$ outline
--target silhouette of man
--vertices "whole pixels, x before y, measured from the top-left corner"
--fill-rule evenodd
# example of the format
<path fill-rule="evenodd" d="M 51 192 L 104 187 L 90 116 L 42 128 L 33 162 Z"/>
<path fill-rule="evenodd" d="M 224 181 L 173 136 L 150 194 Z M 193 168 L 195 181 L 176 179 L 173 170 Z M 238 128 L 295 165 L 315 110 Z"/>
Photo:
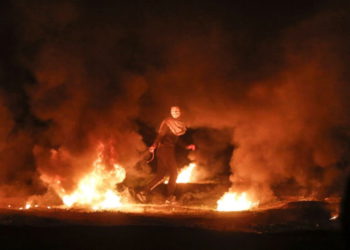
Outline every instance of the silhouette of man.
<path fill-rule="evenodd" d="M 166 176 L 169 176 L 169 181 L 167 187 L 167 196 L 168 194 L 167 202 L 173 202 L 176 198 L 174 194 L 176 186 L 176 181 L 178 173 L 177 170 L 177 165 L 175 155 L 175 147 L 179 136 L 185 134 L 187 129 L 183 121 L 180 120 L 181 112 L 180 108 L 177 106 L 172 106 L 170 110 L 170 117 L 163 120 L 160 126 L 157 137 L 152 145 L 149 150 L 152 154 L 157 148 L 156 156 L 157 154 L 157 168 L 156 175 L 146 186 L 143 191 L 137 193 L 137 198 L 142 202 L 147 202 L 147 195 L 155 188 L 160 184 L 161 184 Z M 195 145 L 191 144 L 185 147 L 190 150 L 195 150 Z"/>

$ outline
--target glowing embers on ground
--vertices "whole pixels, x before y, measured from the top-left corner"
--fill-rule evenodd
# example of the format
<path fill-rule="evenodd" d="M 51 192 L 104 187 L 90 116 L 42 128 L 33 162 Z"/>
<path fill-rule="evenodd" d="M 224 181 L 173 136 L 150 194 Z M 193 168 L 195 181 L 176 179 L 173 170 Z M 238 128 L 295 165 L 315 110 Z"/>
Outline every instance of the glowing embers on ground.
<path fill-rule="evenodd" d="M 240 211 L 252 209 L 258 205 L 258 202 L 254 202 L 249 199 L 246 192 L 241 193 L 231 192 L 226 192 L 217 202 L 217 210 L 220 211 Z"/>
<path fill-rule="evenodd" d="M 63 203 L 69 207 L 76 206 L 74 205 L 80 206 L 89 207 L 95 210 L 115 209 L 122 206 L 121 197 L 115 190 L 115 184 L 119 183 L 123 181 L 126 175 L 125 169 L 120 166 L 116 164 L 113 165 L 113 169 L 107 170 L 104 164 L 101 156 L 99 156 L 93 165 L 93 170 L 81 179 L 78 184 L 76 189 L 71 194 L 62 196 Z"/>
<path fill-rule="evenodd" d="M 190 183 L 195 181 L 193 170 L 196 168 L 196 164 L 195 163 L 191 163 L 187 166 L 186 166 L 180 170 L 180 174 L 179 172 L 176 182 L 177 183 Z M 163 182 L 166 184 L 168 183 L 168 178 Z"/>

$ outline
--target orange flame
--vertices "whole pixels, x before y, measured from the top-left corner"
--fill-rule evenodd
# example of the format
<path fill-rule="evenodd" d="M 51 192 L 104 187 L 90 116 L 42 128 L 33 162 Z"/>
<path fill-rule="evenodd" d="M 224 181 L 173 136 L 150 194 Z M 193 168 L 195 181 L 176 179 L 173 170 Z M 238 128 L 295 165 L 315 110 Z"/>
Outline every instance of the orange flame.
<path fill-rule="evenodd" d="M 196 165 L 195 163 L 191 163 L 188 165 L 181 169 L 180 173 L 179 173 L 177 178 L 176 183 L 189 183 L 194 181 L 193 170 L 195 169 Z M 166 184 L 168 183 L 168 178 L 163 182 Z"/>
<path fill-rule="evenodd" d="M 126 175 L 125 169 L 119 165 L 114 163 L 113 155 L 108 155 L 106 159 L 106 152 L 109 153 L 108 149 L 101 142 L 98 148 L 98 154 L 96 159 L 93 163 L 91 172 L 90 172 L 80 179 L 75 190 L 69 194 L 61 185 L 61 181 L 59 179 L 43 174 L 40 178 L 49 184 L 54 189 L 61 199 L 66 207 L 74 207 L 74 206 L 87 208 L 97 210 L 103 210 L 118 209 L 123 205 L 122 201 L 122 197 L 115 189 L 115 185 L 122 182 L 125 179 Z M 127 197 L 123 197 L 124 202 Z M 109 165 L 108 169 L 106 165 Z M 50 209 L 49 205 L 47 208 Z"/>
<path fill-rule="evenodd" d="M 240 211 L 252 209 L 254 207 L 258 205 L 259 204 L 248 199 L 246 192 L 239 194 L 235 192 L 226 192 L 217 202 L 217 210 L 220 211 Z"/>
<path fill-rule="evenodd" d="M 176 182 L 179 183 L 188 183 L 192 181 L 193 181 L 193 171 L 196 166 L 196 164 L 194 163 L 190 163 L 189 165 L 181 170 L 177 178 Z"/>
<path fill-rule="evenodd" d="M 102 162 L 102 158 L 103 157 L 99 156 L 93 165 L 94 169 L 88 174 L 80 180 L 76 189 L 74 192 L 68 195 L 63 195 L 62 198 L 63 201 L 66 206 L 71 207 L 75 205 L 87 206 L 95 210 L 106 209 L 114 209 L 118 208 L 122 206 L 121 197 L 115 190 L 115 184 L 119 183 L 123 181 L 126 175 L 125 169 L 118 165 L 114 164 L 114 169 L 108 171 Z"/>

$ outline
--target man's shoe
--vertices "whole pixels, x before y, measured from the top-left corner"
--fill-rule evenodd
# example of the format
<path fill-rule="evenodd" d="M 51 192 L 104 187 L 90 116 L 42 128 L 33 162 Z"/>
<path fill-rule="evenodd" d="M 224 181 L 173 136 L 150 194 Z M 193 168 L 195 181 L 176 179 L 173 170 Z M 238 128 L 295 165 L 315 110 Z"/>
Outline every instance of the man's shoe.
<path fill-rule="evenodd" d="M 138 202 L 145 203 L 147 202 L 147 197 L 145 192 L 143 191 L 136 193 L 136 198 L 140 201 Z"/>

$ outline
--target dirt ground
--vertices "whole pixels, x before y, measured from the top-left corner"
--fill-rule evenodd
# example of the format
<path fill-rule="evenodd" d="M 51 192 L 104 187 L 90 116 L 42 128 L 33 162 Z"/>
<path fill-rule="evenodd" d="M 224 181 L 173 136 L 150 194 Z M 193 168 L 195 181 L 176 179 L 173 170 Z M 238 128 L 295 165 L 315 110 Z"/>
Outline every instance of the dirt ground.
<path fill-rule="evenodd" d="M 276 208 L 242 212 L 229 212 L 225 213 L 195 208 L 168 206 L 144 206 L 139 208 L 137 212 L 89 212 L 82 210 L 49 209 L 51 210 L 37 209 L 22 211 L 6 209 L 0 210 L 0 231 L 1 249 L 271 249 L 345 249 L 338 219 L 331 219 L 332 215 L 328 204 L 323 202 L 305 201 L 303 202 L 292 202 Z"/>
<path fill-rule="evenodd" d="M 2 249 L 272 249 L 308 249 L 341 249 L 342 242 L 340 233 L 335 231 L 324 231 L 320 230 L 312 231 L 301 231 L 270 233 L 262 233 L 230 232 L 184 227 L 158 226 L 96 226 L 66 225 L 53 227 L 43 226 L 4 226 L 0 227 L 0 236 L 2 244 Z"/>

